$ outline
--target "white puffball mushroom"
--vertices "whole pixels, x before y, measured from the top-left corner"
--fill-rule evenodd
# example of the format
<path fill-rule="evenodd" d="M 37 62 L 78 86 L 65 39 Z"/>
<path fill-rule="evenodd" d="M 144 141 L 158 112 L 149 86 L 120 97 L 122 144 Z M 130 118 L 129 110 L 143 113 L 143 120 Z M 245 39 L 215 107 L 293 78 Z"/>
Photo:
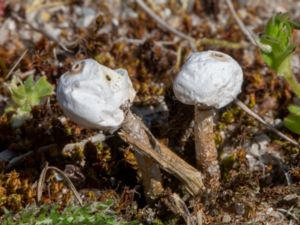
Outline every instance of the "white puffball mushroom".
<path fill-rule="evenodd" d="M 230 56 L 221 52 L 215 51 L 206 51 L 202 52 L 193 53 L 187 60 L 181 69 L 174 81 L 173 88 L 176 98 L 183 103 L 191 105 L 201 105 L 205 107 L 213 107 L 218 109 L 223 107 L 232 102 L 241 91 L 241 87 L 243 80 L 243 73 L 241 68 L 237 62 Z"/>
<path fill-rule="evenodd" d="M 121 125 L 125 117 L 124 111 L 120 108 L 124 105 L 133 101 L 135 94 L 132 84 L 126 70 L 121 69 L 113 70 L 100 64 L 96 61 L 92 59 L 87 59 L 75 62 L 70 71 L 63 74 L 59 79 L 56 93 L 58 102 L 68 117 L 73 121 L 83 127 L 112 131 L 118 129 Z"/>
<path fill-rule="evenodd" d="M 194 128 L 196 161 L 197 167 L 203 171 L 205 178 L 205 183 L 208 189 L 213 191 L 218 191 L 220 185 L 219 181 L 220 177 L 220 170 L 218 162 L 218 155 L 214 140 L 214 130 L 213 132 L 215 110 L 225 106 L 236 99 L 237 95 L 241 92 L 241 88 L 243 80 L 243 73 L 241 68 L 237 62 L 230 56 L 221 52 L 215 51 L 205 51 L 191 54 L 190 56 L 182 67 L 173 84 L 173 90 L 176 98 L 184 104 L 195 105 L 195 123 Z"/>
<path fill-rule="evenodd" d="M 112 132 L 120 128 L 125 132 L 139 139 L 148 146 L 151 146 L 147 133 L 144 129 L 145 126 L 140 119 L 136 118 L 131 112 L 129 108 L 136 94 L 126 70 L 122 69 L 113 70 L 100 64 L 96 61 L 92 59 L 87 59 L 75 62 L 71 70 L 63 74 L 59 79 L 56 93 L 58 102 L 67 116 L 82 127 L 105 130 Z M 143 179 L 145 194 L 151 199 L 159 196 L 163 190 L 161 173 L 158 165 L 150 158 L 137 151 L 135 153 L 140 171 Z"/>

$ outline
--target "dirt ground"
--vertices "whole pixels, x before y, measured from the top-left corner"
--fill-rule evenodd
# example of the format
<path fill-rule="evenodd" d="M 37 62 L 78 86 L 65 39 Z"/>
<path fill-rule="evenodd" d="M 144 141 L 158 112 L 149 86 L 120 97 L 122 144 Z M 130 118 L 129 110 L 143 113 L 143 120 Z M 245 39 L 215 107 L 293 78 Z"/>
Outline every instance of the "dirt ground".
<path fill-rule="evenodd" d="M 64 171 L 75 186 L 84 202 L 99 201 L 112 198 L 117 202 L 115 211 L 126 220 L 138 220 L 142 224 L 284 224 L 294 225 L 300 224 L 300 148 L 279 137 L 236 105 L 232 104 L 218 111 L 215 122 L 215 140 L 217 145 L 221 170 L 221 187 L 218 193 L 212 198 L 203 193 L 193 197 L 178 179 L 168 172 L 163 171 L 164 193 L 158 198 L 148 202 L 143 190 L 143 184 L 134 154 L 134 148 L 116 134 L 104 133 L 100 140 L 67 150 L 65 145 L 79 142 L 96 134 L 100 131 L 81 128 L 66 117 L 57 103 L 55 93 L 31 110 L 31 118 L 17 128 L 12 128 L 11 123 L 12 114 L 4 112 L 11 99 L 8 88 L 13 79 L 25 80 L 32 73 L 36 79 L 43 75 L 56 87 L 57 80 L 76 60 L 94 58 L 100 63 L 113 69 L 122 68 L 127 70 L 137 94 L 131 110 L 141 117 L 157 139 L 191 165 L 195 167 L 194 136 L 191 125 L 194 115 L 193 107 L 186 106 L 176 100 L 172 90 L 172 82 L 187 57 L 192 51 L 191 41 L 167 29 L 151 16 L 135 0 L 78 1 L 74 0 L 56 1 L 15 0 L 11 1 L 0 0 L 0 183 L 0 199 L 1 215 L 4 208 L 16 212 L 37 201 L 37 184 L 42 170 L 47 163 Z M 299 142 L 299 136 L 286 129 L 281 122 L 288 113 L 288 104 L 299 101 L 284 80 L 265 65 L 258 48 L 249 41 L 236 22 L 225 1 L 209 0 L 145 0 L 146 5 L 171 28 L 179 31 L 196 41 L 195 47 L 197 51 L 212 50 L 222 51 L 230 55 L 241 65 L 244 75 L 244 81 L 239 99 L 274 127 Z M 253 33 L 258 35 L 262 32 L 268 19 L 277 12 L 289 12 L 291 17 L 300 23 L 300 2 L 296 0 L 283 1 L 267 0 L 234 0 L 233 4 L 238 16 Z M 55 172 L 46 175 L 41 203 L 75 204 L 74 194 Z M 297 47 L 293 55 L 293 72 L 299 78 L 300 70 L 299 48 L 300 44 L 300 31 L 293 34 Z M 186 207 L 183 213 L 170 202 L 170 197 L 175 192 Z"/>

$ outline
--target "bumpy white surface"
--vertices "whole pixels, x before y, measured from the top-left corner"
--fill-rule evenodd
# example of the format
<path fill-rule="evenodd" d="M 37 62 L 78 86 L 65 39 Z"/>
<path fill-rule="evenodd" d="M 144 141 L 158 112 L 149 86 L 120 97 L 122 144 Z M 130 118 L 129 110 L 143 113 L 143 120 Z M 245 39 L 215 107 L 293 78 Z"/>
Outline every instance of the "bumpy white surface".
<path fill-rule="evenodd" d="M 194 105 L 200 105 L 209 107 L 220 108 L 228 104 L 234 100 L 240 92 L 243 80 L 243 73 L 241 68 L 237 62 L 230 56 L 221 52 L 213 51 L 206 51 L 202 52 L 193 53 L 188 59 L 175 79 L 173 85 L 173 90 L 177 99 L 185 104 Z"/>
<path fill-rule="evenodd" d="M 83 127 L 99 129 L 112 131 L 120 127 L 125 117 L 124 113 L 120 107 L 128 102 L 132 102 L 135 94 L 132 84 L 126 70 L 121 69 L 113 70 L 100 64 L 96 61 L 92 59 L 86 59 L 75 63 L 71 70 L 62 75 L 59 80 L 56 93 L 58 102 L 63 109 L 65 113 L 70 119 Z"/>

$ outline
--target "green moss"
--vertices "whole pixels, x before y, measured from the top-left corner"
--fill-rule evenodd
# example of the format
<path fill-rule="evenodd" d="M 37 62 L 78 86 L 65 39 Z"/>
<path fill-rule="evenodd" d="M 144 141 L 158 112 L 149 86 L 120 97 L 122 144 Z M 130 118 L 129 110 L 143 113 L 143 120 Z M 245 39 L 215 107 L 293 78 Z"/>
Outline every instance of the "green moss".
<path fill-rule="evenodd" d="M 137 221 L 126 222 L 115 213 L 112 209 L 113 201 L 107 201 L 105 202 L 96 202 L 83 206 L 84 207 L 71 205 L 62 210 L 60 210 L 58 205 L 44 205 L 40 207 L 33 205 L 23 210 L 16 214 L 10 212 L 6 212 L 6 213 L 0 222 L 4 225 L 16 225 L 14 224 L 23 225 L 78 225 L 97 225 L 101 224 L 110 225 L 133 225 L 138 224 Z"/>

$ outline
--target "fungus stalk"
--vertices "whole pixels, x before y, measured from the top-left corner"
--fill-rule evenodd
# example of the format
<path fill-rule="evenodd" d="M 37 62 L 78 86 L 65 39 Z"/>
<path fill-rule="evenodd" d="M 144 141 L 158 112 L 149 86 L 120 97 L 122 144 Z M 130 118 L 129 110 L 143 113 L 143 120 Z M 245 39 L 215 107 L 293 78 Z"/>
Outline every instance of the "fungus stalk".
<path fill-rule="evenodd" d="M 138 167 L 141 172 L 143 181 L 144 191 L 148 197 L 148 198 L 153 199 L 157 197 L 162 193 L 163 189 L 162 182 L 162 178 L 160 170 L 158 164 L 153 161 L 153 159 L 143 154 L 137 149 L 135 149 L 135 155 L 138 165 Z M 125 132 L 130 136 L 141 141 L 145 145 L 150 148 L 155 149 L 151 143 L 151 141 L 145 129 L 145 126 L 142 121 L 138 118 L 128 109 L 124 122 L 122 124 L 121 131 Z"/>
<path fill-rule="evenodd" d="M 162 144 L 158 142 L 156 147 L 159 151 L 153 151 L 153 148 L 151 148 L 142 143 L 140 140 L 132 136 L 125 132 L 119 132 L 120 137 L 125 141 L 129 143 L 142 153 L 150 157 L 157 162 L 162 169 L 167 172 L 171 174 L 183 183 L 188 192 L 193 196 L 197 196 L 204 191 L 203 176 L 198 170 L 187 163 L 173 152 L 169 148 Z"/>
<path fill-rule="evenodd" d="M 218 160 L 218 154 L 215 143 L 214 138 L 214 120 L 215 110 L 211 109 L 206 110 L 196 105 L 195 108 L 195 122 L 194 129 L 195 143 L 196 165 L 197 168 L 202 170 L 205 174 L 205 182 L 208 187 L 212 187 L 219 188 L 220 170 Z"/>

